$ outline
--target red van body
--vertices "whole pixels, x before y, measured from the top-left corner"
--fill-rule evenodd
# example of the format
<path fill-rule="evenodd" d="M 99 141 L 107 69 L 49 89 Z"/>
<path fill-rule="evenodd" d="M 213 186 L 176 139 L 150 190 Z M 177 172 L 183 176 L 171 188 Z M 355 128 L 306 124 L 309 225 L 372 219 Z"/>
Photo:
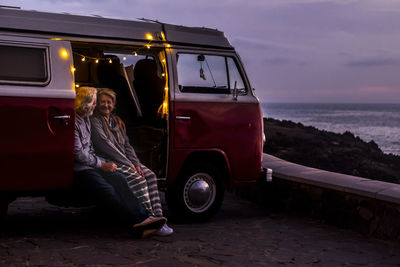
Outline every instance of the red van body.
<path fill-rule="evenodd" d="M 28 11 L 0 8 L 0 55 L 2 62 L 0 69 L 0 115 L 3 125 L 0 138 L 0 165 L 2 172 L 0 182 L 0 202 L 3 208 L 16 197 L 24 195 L 45 195 L 70 188 L 73 179 L 74 115 L 75 87 L 85 85 L 97 87 L 110 87 L 104 80 L 104 74 L 99 74 L 100 66 L 108 68 L 115 64 L 118 75 L 113 77 L 112 83 L 122 82 L 124 86 L 119 86 L 117 94 L 126 96 L 119 105 L 127 127 L 127 132 L 142 162 L 155 171 L 166 191 L 167 202 L 171 211 L 184 217 L 199 220 L 207 219 L 217 211 L 222 201 L 225 186 L 242 186 L 254 184 L 263 172 L 261 164 L 263 141 L 262 112 L 239 57 L 221 31 L 202 28 L 193 28 L 150 22 L 131 21 Z M 148 74 L 159 82 L 158 88 L 142 90 L 137 82 Z M 145 75 L 134 77 L 140 62 L 152 61 L 157 67 L 152 74 L 150 70 L 144 70 Z M 149 106 L 155 106 L 153 114 L 145 110 Z"/>

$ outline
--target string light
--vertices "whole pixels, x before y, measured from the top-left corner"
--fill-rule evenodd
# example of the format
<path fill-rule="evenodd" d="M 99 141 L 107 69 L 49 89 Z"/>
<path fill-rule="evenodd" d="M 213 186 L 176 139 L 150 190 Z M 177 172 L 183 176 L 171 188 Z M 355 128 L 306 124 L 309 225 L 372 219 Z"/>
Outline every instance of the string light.
<path fill-rule="evenodd" d="M 161 36 L 163 41 L 167 40 L 165 38 L 164 32 L 161 31 Z"/>
<path fill-rule="evenodd" d="M 149 40 L 153 40 L 153 36 L 150 34 L 146 34 L 146 38 Z"/>
<path fill-rule="evenodd" d="M 68 51 L 66 49 L 62 49 L 60 52 L 61 57 L 65 59 L 68 58 Z"/>
<path fill-rule="evenodd" d="M 97 65 L 101 60 L 106 60 L 109 62 L 108 63 L 112 64 L 113 62 L 111 58 L 104 58 L 92 57 L 77 53 L 78 52 L 72 52 L 76 55 L 80 56 L 82 62 L 93 60 Z M 132 52 L 131 54 L 135 56 L 138 56 L 138 52 L 145 48 L 150 49 L 151 49 L 152 45 L 151 44 L 154 38 L 152 34 L 148 33 L 145 36 L 146 39 L 149 40 L 147 44 L 145 44 Z M 60 52 L 61 57 L 66 58 L 68 58 L 68 52 L 66 49 L 62 49 Z M 161 33 L 162 41 L 166 41 L 165 36 L 163 32 L 157 33 L 157 35 L 158 39 L 159 38 Z M 121 60 L 126 61 L 127 60 L 127 56 L 123 56 Z M 165 47 L 171 47 L 171 45 L 169 44 L 164 43 Z M 167 61 L 164 59 L 162 59 L 162 62 L 164 63 Z M 167 75 L 164 73 L 162 73 L 162 76 L 164 77 Z M 75 69 L 71 71 L 75 71 Z"/>

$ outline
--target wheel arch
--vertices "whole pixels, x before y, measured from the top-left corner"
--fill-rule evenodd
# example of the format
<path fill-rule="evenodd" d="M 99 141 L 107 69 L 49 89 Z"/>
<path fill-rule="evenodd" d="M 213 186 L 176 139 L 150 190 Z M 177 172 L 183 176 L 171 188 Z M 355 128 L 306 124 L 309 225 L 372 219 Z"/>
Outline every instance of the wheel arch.
<path fill-rule="evenodd" d="M 207 150 L 195 151 L 188 155 L 185 160 L 182 166 L 183 166 L 179 173 L 178 178 L 181 174 L 185 173 L 188 167 L 197 162 L 205 162 L 210 164 L 217 165 L 216 167 L 220 170 L 222 177 L 224 185 L 229 185 L 232 175 L 228 157 L 224 151 L 217 149 L 210 149 L 212 150 Z"/>

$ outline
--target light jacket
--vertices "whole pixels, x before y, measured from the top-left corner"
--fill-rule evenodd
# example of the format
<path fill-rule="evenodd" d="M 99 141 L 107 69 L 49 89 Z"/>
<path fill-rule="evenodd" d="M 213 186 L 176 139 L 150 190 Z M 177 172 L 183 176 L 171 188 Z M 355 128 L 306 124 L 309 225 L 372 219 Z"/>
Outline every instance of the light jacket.
<path fill-rule="evenodd" d="M 104 160 L 95 154 L 93 146 L 91 140 L 91 125 L 90 121 L 88 117 L 82 118 L 76 114 L 75 127 L 75 134 L 74 157 L 74 171 L 81 171 L 96 168 L 100 168 L 102 163 Z"/>

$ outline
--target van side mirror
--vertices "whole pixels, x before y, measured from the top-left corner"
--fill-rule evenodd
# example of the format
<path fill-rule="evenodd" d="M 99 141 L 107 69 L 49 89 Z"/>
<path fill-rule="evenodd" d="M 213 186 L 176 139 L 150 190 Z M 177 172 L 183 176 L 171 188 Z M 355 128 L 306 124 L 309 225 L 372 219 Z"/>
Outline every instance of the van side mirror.
<path fill-rule="evenodd" d="M 233 95 L 233 99 L 237 101 L 238 95 L 237 81 L 236 80 L 234 84 Z"/>

